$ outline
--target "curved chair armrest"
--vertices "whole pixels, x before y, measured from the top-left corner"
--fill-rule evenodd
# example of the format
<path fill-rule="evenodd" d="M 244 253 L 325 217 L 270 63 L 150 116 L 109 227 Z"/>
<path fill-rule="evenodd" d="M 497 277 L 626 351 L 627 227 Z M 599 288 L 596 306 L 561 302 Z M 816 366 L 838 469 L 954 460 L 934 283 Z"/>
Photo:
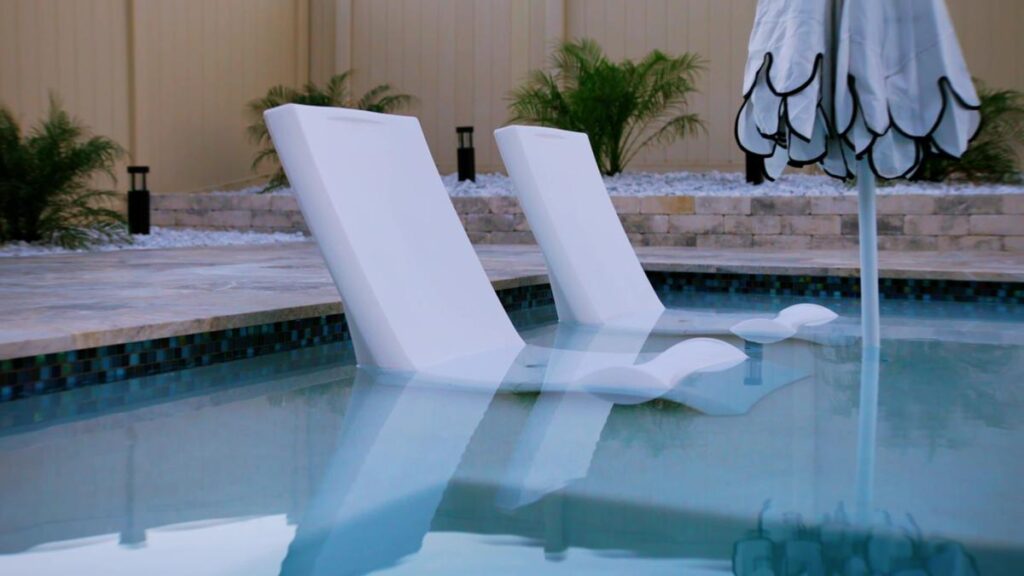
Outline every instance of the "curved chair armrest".
<path fill-rule="evenodd" d="M 824 325 L 836 319 L 838 315 L 827 308 L 816 304 L 803 303 L 788 307 L 779 312 L 774 319 L 762 318 L 757 318 L 740 322 L 731 328 L 731 332 L 746 340 L 763 344 L 771 344 L 785 339 L 795 335 L 800 328 L 805 326 L 810 327 Z"/>
<path fill-rule="evenodd" d="M 662 396 L 671 390 L 688 375 L 698 372 L 725 370 L 747 360 L 747 355 L 735 347 L 720 340 L 708 338 L 694 338 L 675 345 L 648 362 L 629 366 L 617 366 L 598 370 L 581 378 L 579 384 L 581 389 L 609 401 L 622 404 L 637 404 Z"/>

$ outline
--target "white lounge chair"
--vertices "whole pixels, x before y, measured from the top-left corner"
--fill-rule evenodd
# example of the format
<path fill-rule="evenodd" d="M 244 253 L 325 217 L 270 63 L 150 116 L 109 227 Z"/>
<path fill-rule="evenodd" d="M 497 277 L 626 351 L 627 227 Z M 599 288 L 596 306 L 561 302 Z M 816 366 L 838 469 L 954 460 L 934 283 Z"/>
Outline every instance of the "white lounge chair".
<path fill-rule="evenodd" d="M 605 187 L 586 134 L 536 126 L 509 126 L 495 131 L 495 138 L 522 207 L 546 260 L 560 320 L 585 324 L 604 325 L 682 335 L 698 333 L 713 334 L 730 330 L 741 337 L 762 343 L 774 342 L 793 335 L 802 327 L 822 325 L 836 318 L 836 314 L 820 305 L 802 304 L 785 309 L 774 319 L 756 319 L 744 322 L 734 315 L 695 318 L 690 314 L 675 310 L 666 310 L 647 278 L 618 218 Z"/>
<path fill-rule="evenodd" d="M 301 520 L 282 566 L 282 573 L 310 575 L 366 574 L 398 563 L 404 557 L 420 550 L 437 508 L 473 434 L 489 406 L 498 387 L 453 393 L 416 385 L 414 375 L 358 369 L 337 446 Z"/>
<path fill-rule="evenodd" d="M 596 370 L 578 376 L 594 386 L 641 398 L 658 397 L 694 371 L 730 368 L 746 359 L 742 351 L 717 339 L 695 338 L 678 344 L 649 361 L 636 365 L 636 353 L 557 351 L 527 346 L 515 330 L 497 298 L 447 195 L 416 119 L 347 109 L 286 105 L 267 111 L 264 116 L 283 166 L 296 193 L 300 207 L 342 297 L 359 365 L 417 373 L 417 381 L 433 379 L 450 385 L 487 388 L 510 377 L 514 381 L 543 380 L 545 389 L 574 387 L 575 381 L 555 381 L 540 376 L 546 363 L 576 362 L 579 355 L 601 354 Z"/>

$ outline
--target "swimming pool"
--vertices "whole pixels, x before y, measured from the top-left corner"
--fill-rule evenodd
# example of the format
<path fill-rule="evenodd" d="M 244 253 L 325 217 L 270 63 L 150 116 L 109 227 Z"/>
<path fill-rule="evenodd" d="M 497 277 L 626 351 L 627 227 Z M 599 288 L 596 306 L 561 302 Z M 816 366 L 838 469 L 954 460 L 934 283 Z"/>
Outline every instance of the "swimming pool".
<path fill-rule="evenodd" d="M 1019 487 L 1024 460 L 1024 310 L 1019 304 L 889 301 L 883 303 L 883 348 L 875 391 L 863 388 L 856 299 L 821 299 L 843 318 L 798 340 L 747 349 L 753 360 L 726 374 L 696 376 L 702 386 L 726 377 L 770 391 L 745 416 L 709 417 L 663 398 L 629 407 L 584 394 L 482 391 L 418 383 L 355 369 L 349 344 L 333 344 L 0 404 L 0 574 L 583 574 L 744 574 L 851 573 L 864 566 L 883 573 L 1019 574 L 1024 566 L 1024 497 Z M 784 297 L 691 293 L 669 295 L 666 303 L 709 312 L 765 314 L 796 301 Z M 541 308 L 516 313 L 518 325 L 531 342 L 552 340 L 554 310 Z M 652 336 L 644 350 L 653 353 L 671 343 Z"/>

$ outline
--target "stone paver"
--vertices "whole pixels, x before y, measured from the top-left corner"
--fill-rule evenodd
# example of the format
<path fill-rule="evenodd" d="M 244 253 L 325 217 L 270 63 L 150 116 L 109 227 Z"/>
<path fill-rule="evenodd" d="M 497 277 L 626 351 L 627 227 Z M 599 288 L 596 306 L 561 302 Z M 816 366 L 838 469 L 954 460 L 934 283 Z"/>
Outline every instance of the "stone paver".
<path fill-rule="evenodd" d="M 148 250 L 0 259 L 0 359 L 243 326 L 340 312 L 340 300 L 316 247 L 311 242 L 273 246 Z M 855 276 L 858 271 L 856 250 L 782 250 L 682 248 L 661 246 L 637 248 L 644 266 L 649 270 L 708 273 L 754 273 Z M 880 257 L 882 277 L 895 277 L 1024 282 L 1024 253 L 992 252 L 883 252 Z M 537 246 L 478 245 L 477 251 L 496 289 L 547 282 L 544 262 Z"/>

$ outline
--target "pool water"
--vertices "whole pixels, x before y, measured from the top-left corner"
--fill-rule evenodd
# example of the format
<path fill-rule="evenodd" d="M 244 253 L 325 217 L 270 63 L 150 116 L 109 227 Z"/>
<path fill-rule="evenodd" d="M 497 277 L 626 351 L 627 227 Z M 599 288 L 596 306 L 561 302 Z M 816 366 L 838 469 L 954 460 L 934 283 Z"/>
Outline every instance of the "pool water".
<path fill-rule="evenodd" d="M 355 369 L 347 345 L 325 346 L 0 405 L 0 574 L 6 576 L 64 574 L 314 575 L 361 574 L 923 574 L 1024 574 L 1024 309 L 1011 305 L 902 302 L 884 302 L 882 356 L 864 355 L 857 337 L 857 300 L 820 300 L 842 315 L 839 321 L 778 344 L 745 347 L 753 359 L 728 374 L 696 376 L 692 386 L 735 376 L 762 398 L 743 416 L 708 416 L 664 397 L 636 405 L 616 405 L 589 394 L 488 391 L 418 384 L 413 380 Z M 781 296 L 671 294 L 667 303 L 699 311 L 763 315 L 794 302 Z M 517 314 L 517 322 L 528 339 L 541 343 L 552 339 L 554 312 L 543 308 Z M 673 342 L 652 337 L 644 351 L 653 353 Z"/>

